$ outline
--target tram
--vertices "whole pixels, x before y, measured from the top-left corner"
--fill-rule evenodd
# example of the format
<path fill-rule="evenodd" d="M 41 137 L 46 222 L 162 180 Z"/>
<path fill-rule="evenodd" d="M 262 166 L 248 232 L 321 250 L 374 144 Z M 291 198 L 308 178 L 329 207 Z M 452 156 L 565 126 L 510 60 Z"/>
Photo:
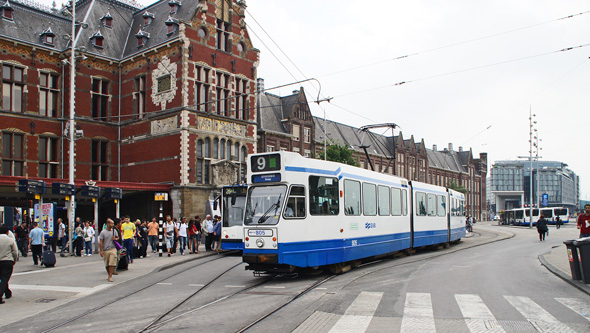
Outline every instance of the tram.
<path fill-rule="evenodd" d="M 237 250 L 242 251 L 244 246 L 243 239 L 243 228 L 244 212 L 247 190 L 247 186 L 245 185 L 235 185 L 223 186 L 221 195 L 219 199 L 222 225 L 221 238 L 221 246 L 222 250 Z"/>
<path fill-rule="evenodd" d="M 246 269 L 261 273 L 287 273 L 302 269 L 316 269 L 324 266 L 334 273 L 343 272 L 359 264 L 365 259 L 414 248 L 458 242 L 466 234 L 464 221 L 465 207 L 465 198 L 463 194 L 447 188 L 419 182 L 339 163 L 306 158 L 291 152 L 273 152 L 249 155 L 248 164 L 249 176 L 244 218 L 244 240 L 243 261 L 248 264 Z"/>
<path fill-rule="evenodd" d="M 560 207 L 544 207 L 540 209 L 536 208 L 532 208 L 532 213 L 533 217 L 532 221 L 534 226 L 539 218 L 540 214 L 544 216 L 549 224 L 555 224 L 555 220 L 558 215 L 562 223 L 569 223 L 569 212 L 568 208 Z M 508 224 L 524 226 L 530 226 L 531 217 L 531 208 L 516 208 L 514 209 L 505 211 L 503 214 Z"/>

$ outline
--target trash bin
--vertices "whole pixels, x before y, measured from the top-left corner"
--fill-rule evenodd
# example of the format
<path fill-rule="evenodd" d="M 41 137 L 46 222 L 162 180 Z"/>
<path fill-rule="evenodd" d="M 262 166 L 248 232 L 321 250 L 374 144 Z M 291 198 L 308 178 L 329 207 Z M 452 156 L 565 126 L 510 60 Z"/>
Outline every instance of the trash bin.
<path fill-rule="evenodd" d="M 580 267 L 579 256 L 577 248 L 574 244 L 575 240 L 568 240 L 563 242 L 566 245 L 571 272 L 572 278 L 574 280 L 580 280 L 582 279 Z"/>
<path fill-rule="evenodd" d="M 590 284 L 590 237 L 585 237 L 587 238 L 582 238 L 578 240 L 574 241 L 574 244 L 578 249 L 580 264 L 580 268 L 582 277 L 582 281 L 586 284 Z"/>

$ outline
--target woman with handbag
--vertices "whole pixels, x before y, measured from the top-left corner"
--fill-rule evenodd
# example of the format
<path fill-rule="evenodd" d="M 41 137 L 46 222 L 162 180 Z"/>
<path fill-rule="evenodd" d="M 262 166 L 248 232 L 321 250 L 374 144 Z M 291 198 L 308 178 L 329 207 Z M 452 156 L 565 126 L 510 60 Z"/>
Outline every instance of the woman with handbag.
<path fill-rule="evenodd" d="M 85 252 L 85 256 L 92 256 L 93 249 L 92 242 L 93 244 L 94 233 L 95 235 L 94 229 L 91 225 L 89 221 L 85 222 L 84 234 Z"/>

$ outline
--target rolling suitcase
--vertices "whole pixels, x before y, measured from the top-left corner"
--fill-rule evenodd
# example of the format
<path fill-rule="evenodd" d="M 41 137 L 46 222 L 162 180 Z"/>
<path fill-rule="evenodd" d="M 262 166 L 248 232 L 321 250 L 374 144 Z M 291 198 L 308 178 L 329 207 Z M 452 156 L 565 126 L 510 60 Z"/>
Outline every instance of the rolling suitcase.
<path fill-rule="evenodd" d="M 120 256 L 119 261 L 117 266 L 117 270 L 127 270 L 128 268 L 128 259 L 126 251 L 124 247 L 120 252 Z"/>
<path fill-rule="evenodd" d="M 41 265 L 43 265 L 46 267 L 54 267 L 56 263 L 56 257 L 54 252 L 50 250 L 44 250 L 42 254 L 42 261 Z"/>

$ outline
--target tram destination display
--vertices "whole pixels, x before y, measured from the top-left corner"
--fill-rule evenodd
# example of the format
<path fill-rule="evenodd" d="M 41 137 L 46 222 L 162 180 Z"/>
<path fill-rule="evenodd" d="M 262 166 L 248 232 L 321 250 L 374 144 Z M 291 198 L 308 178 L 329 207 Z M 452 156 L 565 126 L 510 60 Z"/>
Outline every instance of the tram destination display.
<path fill-rule="evenodd" d="M 251 156 L 251 172 L 259 172 L 276 171 L 281 169 L 281 159 L 280 154 L 267 154 L 269 155 L 255 156 Z"/>

